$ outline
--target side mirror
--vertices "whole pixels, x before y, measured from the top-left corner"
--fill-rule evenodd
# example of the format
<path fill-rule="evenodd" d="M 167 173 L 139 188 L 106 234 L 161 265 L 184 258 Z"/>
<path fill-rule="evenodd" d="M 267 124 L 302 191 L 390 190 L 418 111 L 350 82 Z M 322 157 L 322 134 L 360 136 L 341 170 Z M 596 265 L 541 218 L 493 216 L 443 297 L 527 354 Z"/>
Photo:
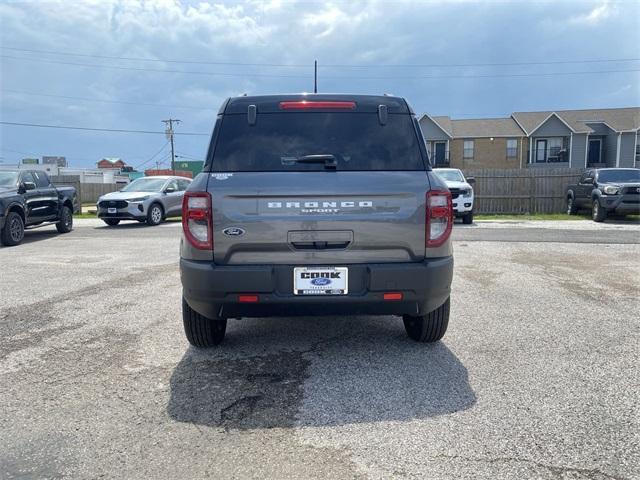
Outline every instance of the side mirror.
<path fill-rule="evenodd" d="M 25 191 L 32 190 L 34 190 L 36 187 L 35 183 L 31 182 L 24 182 L 23 184 Z"/>
<path fill-rule="evenodd" d="M 468 183 L 473 186 L 475 185 L 476 181 L 475 177 L 467 177 L 466 179 L 467 183 Z"/>
<path fill-rule="evenodd" d="M 174 187 L 168 186 L 165 190 L 164 192 L 168 194 L 169 193 L 173 193 L 177 190 Z"/>

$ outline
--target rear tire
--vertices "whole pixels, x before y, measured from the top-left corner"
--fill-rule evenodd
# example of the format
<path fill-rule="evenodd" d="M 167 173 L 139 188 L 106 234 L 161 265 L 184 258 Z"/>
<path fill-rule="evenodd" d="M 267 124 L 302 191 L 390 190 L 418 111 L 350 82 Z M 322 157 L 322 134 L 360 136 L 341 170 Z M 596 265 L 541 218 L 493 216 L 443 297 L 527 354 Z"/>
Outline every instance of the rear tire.
<path fill-rule="evenodd" d="M 593 221 L 598 222 L 602 222 L 606 219 L 607 215 L 606 209 L 601 206 L 599 201 L 596 197 L 593 202 L 592 209 L 592 217 Z"/>
<path fill-rule="evenodd" d="M 199 348 L 209 348 L 220 344 L 224 339 L 226 331 L 227 321 L 226 319 L 217 320 L 211 319 L 201 315 L 191 308 L 183 297 L 182 302 L 182 309 L 184 329 L 187 339 L 192 346 Z"/>
<path fill-rule="evenodd" d="M 575 203 L 573 196 L 569 196 L 567 199 L 567 214 L 570 215 L 576 215 L 578 211 L 578 209 Z"/>
<path fill-rule="evenodd" d="M 10 211 L 6 217 L 4 227 L 0 233 L 0 239 L 5 246 L 15 246 L 21 243 L 24 237 L 24 222 L 21 215 L 14 211 Z"/>
<path fill-rule="evenodd" d="M 149 207 L 147 215 L 147 219 L 146 221 L 148 225 L 153 226 L 157 226 L 162 222 L 164 214 L 162 207 L 158 203 L 154 203 Z"/>
<path fill-rule="evenodd" d="M 444 304 L 439 307 L 435 310 L 423 316 L 416 316 L 404 315 L 403 320 L 406 332 L 409 337 L 417 342 L 430 343 L 440 340 L 444 335 L 447 329 L 450 311 L 450 298 L 447 298 Z"/>
<path fill-rule="evenodd" d="M 473 223 L 473 220 L 474 216 L 473 212 L 471 212 L 463 216 L 463 224 L 464 224 L 468 225 Z"/>
<path fill-rule="evenodd" d="M 67 206 L 63 206 L 60 215 L 60 219 L 58 223 L 56 223 L 56 228 L 59 233 L 68 233 L 72 231 L 73 227 L 73 215 L 71 209 Z"/>
<path fill-rule="evenodd" d="M 119 224 L 121 220 L 117 219 L 103 219 L 104 222 L 109 226 L 115 226 Z"/>

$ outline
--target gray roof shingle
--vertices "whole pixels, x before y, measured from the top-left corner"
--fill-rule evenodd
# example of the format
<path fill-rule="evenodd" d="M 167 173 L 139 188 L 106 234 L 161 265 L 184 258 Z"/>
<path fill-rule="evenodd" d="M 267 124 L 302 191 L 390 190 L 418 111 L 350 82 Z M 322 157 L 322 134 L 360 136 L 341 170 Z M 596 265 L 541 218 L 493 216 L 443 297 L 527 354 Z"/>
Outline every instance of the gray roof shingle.
<path fill-rule="evenodd" d="M 433 121 L 434 121 L 439 125 L 441 129 L 445 130 L 445 131 L 448 135 L 453 136 L 452 131 L 453 131 L 450 117 L 446 116 L 438 116 L 434 117 L 431 117 Z"/>
<path fill-rule="evenodd" d="M 590 123 L 598 123 L 603 122 L 610 126 L 614 131 L 622 131 L 637 130 L 640 126 L 640 107 L 630 107 L 628 108 L 598 109 L 572 110 L 558 110 L 554 112 L 549 111 L 533 112 L 516 112 L 511 115 L 525 130 L 529 134 L 533 131 L 553 113 L 554 113 L 577 133 L 589 133 L 593 131 L 588 125 Z"/>
<path fill-rule="evenodd" d="M 490 118 L 488 119 L 478 119 L 452 120 L 451 122 L 453 129 L 453 137 L 512 137 L 523 136 L 523 132 L 517 124 L 512 118 Z"/>

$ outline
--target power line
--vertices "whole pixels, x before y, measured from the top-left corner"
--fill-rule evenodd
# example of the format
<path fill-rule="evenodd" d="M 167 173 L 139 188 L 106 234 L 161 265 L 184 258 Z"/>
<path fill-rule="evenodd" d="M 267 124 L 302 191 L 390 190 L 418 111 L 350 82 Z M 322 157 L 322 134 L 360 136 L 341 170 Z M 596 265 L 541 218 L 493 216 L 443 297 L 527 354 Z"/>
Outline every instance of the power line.
<path fill-rule="evenodd" d="M 158 131 L 139 130 L 119 129 L 95 128 L 71 126 L 41 124 L 14 122 L 0 121 L 0 124 L 5 125 L 27 127 L 49 128 L 60 129 L 80 130 L 85 131 L 99 131 L 119 133 L 128 133 L 151 134 L 161 134 L 165 136 L 166 132 Z M 209 136 L 209 133 L 189 132 L 181 132 L 174 135 L 197 136 Z"/>
<path fill-rule="evenodd" d="M 215 72 L 191 71 L 163 69 L 128 67 L 110 65 L 92 64 L 72 62 L 68 62 L 45 59 L 36 59 L 32 58 L 16 57 L 1 54 L 0 58 L 18 60 L 23 60 L 44 63 L 100 68 L 130 71 L 156 72 L 167 73 L 173 73 L 195 75 L 234 77 L 239 77 L 243 78 L 248 77 L 290 78 L 308 78 L 307 76 L 297 75 L 260 74 L 254 73 L 237 73 Z"/>
<path fill-rule="evenodd" d="M 321 64 L 322 67 L 343 68 L 431 68 L 464 67 L 509 66 L 576 64 L 589 63 L 607 63 L 640 61 L 640 58 L 607 58 L 605 59 L 560 60 L 542 61 L 483 63 L 443 63 L 419 64 Z M 183 60 L 156 58 L 113 56 L 62 51 L 30 49 L 2 46 L 0 49 L 21 52 L 92 58 L 116 60 L 139 61 L 184 64 L 217 65 L 226 66 L 245 66 L 309 68 L 311 64 L 264 63 L 223 62 L 217 61 Z"/>
<path fill-rule="evenodd" d="M 392 68 L 396 67 L 407 68 L 433 68 L 466 67 L 485 67 L 508 66 L 530 66 L 551 65 L 572 64 L 595 63 L 612 63 L 640 61 L 640 58 L 620 58 L 616 59 L 596 59 L 574 60 L 541 61 L 525 62 L 478 63 L 462 63 L 418 64 L 377 64 L 373 65 L 355 64 L 322 64 L 321 67 L 344 68 Z"/>
<path fill-rule="evenodd" d="M 584 71 L 551 72 L 512 74 L 495 74 L 423 75 L 377 76 L 345 76 L 323 75 L 322 78 L 336 80 L 406 80 L 429 79 L 445 79 L 486 78 L 511 78 L 534 77 L 544 77 L 570 75 L 585 75 L 615 73 L 624 73 L 639 72 L 640 69 L 618 69 L 614 70 Z M 174 70 L 127 67 L 107 65 L 78 63 L 14 57 L 2 55 L 1 58 L 67 65 L 86 67 L 136 71 L 213 76 L 239 77 L 243 78 L 252 77 L 287 78 L 308 79 L 308 76 L 294 75 L 279 75 L 252 73 L 232 73 Z"/>
<path fill-rule="evenodd" d="M 167 141 L 161 148 L 160 150 L 159 150 L 148 159 L 134 167 L 136 170 L 146 164 L 153 160 L 156 157 L 165 149 L 169 142 Z"/>
<path fill-rule="evenodd" d="M 127 105 L 146 106 L 169 108 L 191 109 L 206 110 L 217 110 L 217 108 L 177 105 L 161 104 L 141 102 L 136 102 L 112 100 L 107 100 L 94 98 L 59 95 L 23 91 L 8 89 L 0 89 L 3 92 L 10 93 L 33 96 L 37 96 L 75 100 L 105 103 L 123 104 Z"/>
<path fill-rule="evenodd" d="M 159 62 L 165 63 L 188 64 L 217 65 L 224 66 L 245 66 L 286 67 L 309 68 L 309 64 L 294 64 L 272 63 L 251 63 L 229 62 L 204 61 L 188 60 L 163 59 L 155 58 L 133 57 L 112 56 L 91 54 L 87 54 L 67 52 L 44 50 L 26 49 L 11 47 L 6 47 L 2 46 L 0 49 L 24 52 L 44 54 L 50 54 L 91 58 L 118 60 L 138 61 Z"/>

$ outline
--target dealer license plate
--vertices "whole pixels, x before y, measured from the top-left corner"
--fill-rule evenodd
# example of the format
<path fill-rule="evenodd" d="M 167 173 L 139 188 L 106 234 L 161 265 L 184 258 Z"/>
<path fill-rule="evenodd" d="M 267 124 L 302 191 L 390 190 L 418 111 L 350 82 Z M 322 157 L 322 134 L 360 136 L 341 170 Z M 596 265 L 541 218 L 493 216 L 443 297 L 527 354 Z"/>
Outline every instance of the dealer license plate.
<path fill-rule="evenodd" d="M 348 267 L 294 267 L 294 295 L 344 295 L 348 293 Z"/>

